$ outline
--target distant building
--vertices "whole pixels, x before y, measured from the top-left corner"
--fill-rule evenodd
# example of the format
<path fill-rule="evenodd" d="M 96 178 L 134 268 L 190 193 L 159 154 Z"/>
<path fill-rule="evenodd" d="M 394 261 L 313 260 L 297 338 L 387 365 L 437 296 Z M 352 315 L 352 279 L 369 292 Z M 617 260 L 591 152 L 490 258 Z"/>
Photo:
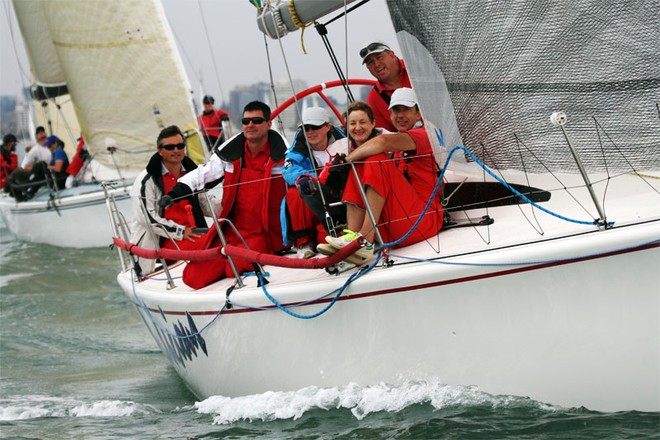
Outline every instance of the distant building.
<path fill-rule="evenodd" d="M 15 97 L 11 96 L 0 96 L 0 133 L 4 134 L 8 133 L 12 133 L 16 134 L 17 130 L 16 118 L 15 111 L 17 101 Z"/>

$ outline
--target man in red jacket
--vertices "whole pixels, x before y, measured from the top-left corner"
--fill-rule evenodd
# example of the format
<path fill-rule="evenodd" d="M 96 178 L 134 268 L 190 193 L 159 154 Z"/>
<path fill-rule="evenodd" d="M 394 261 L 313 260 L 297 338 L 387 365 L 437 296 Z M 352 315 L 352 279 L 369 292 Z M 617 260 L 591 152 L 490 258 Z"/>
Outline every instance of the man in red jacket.
<path fill-rule="evenodd" d="M 177 200 L 224 181 L 221 218 L 226 218 L 232 222 L 251 250 L 266 253 L 273 253 L 283 249 L 279 211 L 286 189 L 282 174 L 282 167 L 287 146 L 283 137 L 270 128 L 271 111 L 267 104 L 254 100 L 245 106 L 242 119 L 243 131 L 226 142 L 221 149 L 216 149 L 209 161 L 183 176 L 169 193 L 161 199 L 160 206 L 165 207 Z M 196 289 L 206 286 L 222 278 L 236 276 L 225 256 L 207 261 L 191 261 L 183 271 L 183 280 L 186 285 Z M 221 241 L 215 228 L 211 228 L 206 235 L 197 240 L 200 249 L 221 246 Z M 227 242 L 233 245 L 242 246 L 241 240 L 227 224 L 223 222 L 222 229 Z M 252 263 L 236 258 L 234 262 L 239 273 L 252 270 Z"/>
<path fill-rule="evenodd" d="M 14 151 L 17 143 L 16 137 L 12 134 L 8 134 L 3 137 L 3 142 L 0 153 L 0 189 L 4 188 L 8 177 L 18 166 L 18 158 Z"/>
<path fill-rule="evenodd" d="M 223 110 L 214 108 L 214 99 L 212 96 L 206 95 L 203 99 L 204 112 L 198 116 L 198 125 L 207 144 L 207 147 L 211 152 L 215 146 L 221 145 L 224 141 L 224 134 L 222 130 L 222 121 L 229 121 L 229 114 Z"/>
<path fill-rule="evenodd" d="M 397 131 L 390 118 L 389 106 L 391 97 L 394 91 L 402 87 L 412 88 L 412 86 L 403 60 L 398 58 L 387 44 L 380 42 L 373 42 L 360 50 L 359 54 L 363 63 L 378 82 L 370 92 L 367 98 L 367 102 L 371 107 L 374 113 L 376 127 L 380 127 L 392 132 Z"/>

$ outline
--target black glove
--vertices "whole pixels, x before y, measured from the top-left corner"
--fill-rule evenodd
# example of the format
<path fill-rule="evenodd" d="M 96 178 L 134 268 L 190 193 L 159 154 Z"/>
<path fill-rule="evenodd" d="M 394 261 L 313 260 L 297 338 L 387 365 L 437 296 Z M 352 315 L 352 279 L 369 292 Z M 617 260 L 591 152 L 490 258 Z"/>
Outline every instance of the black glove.
<path fill-rule="evenodd" d="M 330 166 L 328 170 L 329 173 L 345 173 L 348 169 L 348 163 L 346 160 L 346 154 L 337 154 L 333 159 Z"/>
<path fill-rule="evenodd" d="M 165 195 L 159 200 L 158 205 L 161 210 L 164 210 L 171 207 L 174 203 L 174 201 L 172 197 L 168 195 Z"/>
<path fill-rule="evenodd" d="M 300 193 L 304 195 L 311 196 L 317 189 L 317 185 L 315 184 L 315 180 L 312 176 L 308 175 L 301 175 L 296 181 L 296 185 Z"/>
<path fill-rule="evenodd" d="M 165 209 L 171 207 L 176 200 L 182 199 L 186 197 L 192 196 L 193 192 L 186 184 L 179 182 L 165 195 L 159 200 L 158 204 L 161 209 Z"/>
<path fill-rule="evenodd" d="M 221 117 L 221 121 L 229 121 L 230 119 L 228 115 L 227 114 L 223 114 Z"/>

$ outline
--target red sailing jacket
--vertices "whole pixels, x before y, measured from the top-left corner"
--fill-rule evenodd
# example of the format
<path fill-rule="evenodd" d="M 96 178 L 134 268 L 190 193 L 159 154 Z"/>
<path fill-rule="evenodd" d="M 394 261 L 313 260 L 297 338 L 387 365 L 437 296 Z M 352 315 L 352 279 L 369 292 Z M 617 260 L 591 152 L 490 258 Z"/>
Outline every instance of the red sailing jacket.
<path fill-rule="evenodd" d="M 367 98 L 367 102 L 371 107 L 374 113 L 375 123 L 376 127 L 380 127 L 392 132 L 396 132 L 398 131 L 392 124 L 388 107 L 389 107 L 390 99 L 394 91 L 390 89 L 384 89 L 381 83 L 379 81 L 369 93 Z M 401 67 L 400 76 L 402 87 L 412 88 L 411 84 L 404 61 L 400 59 L 400 63 Z"/>
<path fill-rule="evenodd" d="M 221 129 L 221 124 L 222 116 L 226 114 L 229 118 L 229 114 L 223 110 L 220 109 L 208 114 L 204 113 L 198 116 L 198 124 L 201 129 L 203 136 L 211 136 L 216 138 L 220 137 Z"/>
<path fill-rule="evenodd" d="M 264 229 L 268 235 L 272 253 L 285 249 L 282 241 L 280 219 L 279 214 L 281 202 L 285 195 L 286 187 L 281 171 L 286 151 L 286 146 L 281 136 L 270 129 L 268 144 L 270 148 L 270 158 L 265 167 L 260 183 L 245 186 L 241 190 L 241 196 L 250 199 L 262 199 L 261 209 L 255 208 L 255 214 L 259 214 Z M 232 218 L 232 211 L 238 190 L 238 186 L 243 168 L 246 143 L 244 135 L 240 134 L 216 153 L 221 159 L 232 163 L 234 169 L 233 172 L 226 172 L 224 177 L 222 207 L 222 212 L 219 218 Z M 250 197 L 250 191 L 260 191 L 265 197 Z M 241 225 L 237 223 L 237 228 L 241 230 Z"/>

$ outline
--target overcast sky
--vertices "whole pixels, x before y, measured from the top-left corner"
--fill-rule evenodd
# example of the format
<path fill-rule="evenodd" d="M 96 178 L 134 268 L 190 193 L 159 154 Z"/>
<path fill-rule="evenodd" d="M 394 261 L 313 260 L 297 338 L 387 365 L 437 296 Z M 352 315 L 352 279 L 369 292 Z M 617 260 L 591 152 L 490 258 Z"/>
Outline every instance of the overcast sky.
<path fill-rule="evenodd" d="M 269 82 L 269 73 L 263 34 L 258 30 L 256 22 L 256 10 L 248 0 L 162 0 L 165 12 L 169 20 L 193 89 L 196 94 L 203 88 L 205 93 L 215 96 L 217 101 L 221 101 L 221 95 L 228 99 L 230 89 L 238 85 L 247 85 L 261 81 Z M 328 36 L 342 67 L 348 70 L 348 77 L 371 78 L 367 70 L 362 66 L 358 53 L 360 48 L 374 40 L 380 40 L 390 43 L 396 52 L 400 54 L 386 5 L 384 0 L 373 0 L 349 14 L 347 32 L 343 18 L 328 25 Z M 283 49 L 292 77 L 304 79 L 310 85 L 337 79 L 336 75 L 325 48 L 314 27 L 305 30 L 304 41 L 308 56 L 302 53 L 299 30 L 282 39 Z M 0 95 L 16 95 L 27 79 L 21 80 L 20 67 L 28 68 L 10 0 L 0 0 L 2 7 L 0 22 Z M 275 40 L 267 39 L 275 80 L 287 79 L 285 65 L 280 44 Z M 19 53 L 18 61 L 13 47 L 10 29 L 14 31 L 15 42 Z M 323 24 L 337 12 L 319 20 Z M 348 44 L 348 61 L 346 56 Z"/>

